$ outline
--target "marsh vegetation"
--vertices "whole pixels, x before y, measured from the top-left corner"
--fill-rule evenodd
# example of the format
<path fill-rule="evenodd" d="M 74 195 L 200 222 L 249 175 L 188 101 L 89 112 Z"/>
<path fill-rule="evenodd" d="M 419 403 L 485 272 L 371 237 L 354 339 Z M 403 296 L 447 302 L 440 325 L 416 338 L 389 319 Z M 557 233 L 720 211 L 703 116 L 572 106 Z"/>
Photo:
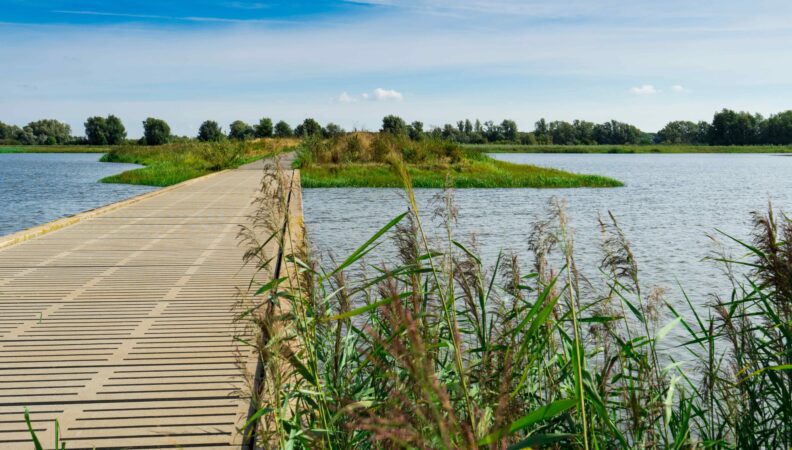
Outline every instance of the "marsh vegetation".
<path fill-rule="evenodd" d="M 237 167 L 243 164 L 267 157 L 297 145 L 298 141 L 293 139 L 264 139 L 255 141 L 243 142 L 227 141 L 201 143 L 197 142 L 175 143 L 156 146 L 143 146 L 131 145 L 114 147 L 101 158 L 102 162 L 120 162 L 140 164 L 146 167 L 125 172 L 105 178 L 100 181 L 108 183 L 120 183 L 159 186 L 168 186 L 217 171 Z"/>
<path fill-rule="evenodd" d="M 379 133 L 351 133 L 328 138 L 317 137 L 304 140 L 298 151 L 295 167 L 301 169 L 303 187 L 400 187 L 402 183 L 397 167 L 403 162 L 415 188 L 440 188 L 447 185 L 457 188 L 515 188 L 613 187 L 622 185 L 616 180 L 602 176 L 576 174 L 559 170 L 493 160 L 479 151 L 467 149 L 448 141 L 432 139 L 412 139 L 407 135 L 383 131 Z"/>
<path fill-rule="evenodd" d="M 260 219 L 258 232 L 284 248 L 288 271 L 273 279 L 270 273 L 278 262 L 262 254 L 263 243 L 252 239 L 248 262 L 259 265 L 262 276 L 252 284 L 256 298 L 239 318 L 262 333 L 257 346 L 265 372 L 251 423 L 258 423 L 256 439 L 266 447 L 312 448 L 788 448 L 792 442 L 792 310 L 792 221 L 771 211 L 753 214 L 754 239 L 742 241 L 721 234 L 720 238 L 737 246 L 744 259 L 716 253 L 708 264 L 721 264 L 732 290 L 715 294 L 707 308 L 684 308 L 667 300 L 662 290 L 641 284 L 641 272 L 628 239 L 614 216 L 600 217 L 602 284 L 583 278 L 576 261 L 577 248 L 562 201 L 549 203 L 546 216 L 523 233 L 534 256 L 527 262 L 507 253 L 492 261 L 482 261 L 473 245 L 455 234 L 456 209 L 450 189 L 437 199 L 437 211 L 419 212 L 405 167 L 398 170 L 407 186 L 405 212 L 396 216 L 353 253 L 328 265 L 315 261 L 309 252 L 290 253 L 290 235 L 271 225 L 279 221 Z M 675 359 L 663 350 L 670 332 L 684 333 L 683 358 Z M 442 240 L 429 239 L 424 229 L 426 215 L 440 216 L 446 232 Z M 366 257 L 384 238 L 393 240 L 395 250 L 380 261 L 370 261 Z M 265 194 L 287 202 L 282 190 Z M 261 218 L 276 216 L 278 211 L 260 211 Z"/>

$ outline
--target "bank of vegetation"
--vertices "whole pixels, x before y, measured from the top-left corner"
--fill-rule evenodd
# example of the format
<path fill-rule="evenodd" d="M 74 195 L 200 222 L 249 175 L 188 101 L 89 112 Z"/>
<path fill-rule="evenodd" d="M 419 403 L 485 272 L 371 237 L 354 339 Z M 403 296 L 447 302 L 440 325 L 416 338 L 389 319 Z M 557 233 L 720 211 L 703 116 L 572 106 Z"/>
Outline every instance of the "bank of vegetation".
<path fill-rule="evenodd" d="M 472 121 L 467 119 L 431 129 L 428 133 L 432 136 L 465 144 L 513 144 L 542 146 L 551 145 L 578 145 L 582 146 L 603 145 L 674 145 L 727 147 L 732 146 L 792 146 L 792 111 L 785 111 L 766 118 L 761 115 L 725 109 L 714 114 L 712 122 L 671 121 L 656 133 L 643 131 L 633 125 L 613 120 L 601 123 L 595 123 L 583 120 L 565 121 L 548 121 L 541 119 L 535 123 L 533 131 L 521 132 L 514 121 L 504 120 L 499 123 L 487 121 L 482 124 L 479 120 Z M 419 122 L 414 122 L 408 126 L 412 132 L 423 132 L 423 125 Z"/>
<path fill-rule="evenodd" d="M 305 139 L 297 152 L 295 167 L 301 169 L 302 186 L 306 188 L 333 187 L 402 187 L 402 181 L 397 167 L 403 167 L 408 173 L 415 187 L 426 188 L 441 188 L 448 185 L 457 188 L 527 188 L 613 187 L 622 185 L 619 181 L 596 175 L 581 175 L 554 169 L 497 161 L 475 150 L 469 150 L 451 142 L 428 138 L 411 139 L 407 134 L 383 131 L 379 133 L 351 133 L 328 138 L 318 137 Z"/>
<path fill-rule="evenodd" d="M 168 144 L 157 146 L 144 146 L 132 145 L 112 147 L 102 158 L 102 162 L 118 162 L 140 164 L 146 167 L 131 170 L 102 179 L 101 182 L 159 186 L 168 186 L 213 172 L 237 167 L 255 160 L 272 156 L 286 149 L 295 147 L 299 141 L 292 139 L 264 139 L 253 142 L 240 142 L 226 141 L 206 143 L 189 142 Z"/>
<path fill-rule="evenodd" d="M 576 263 L 574 241 L 562 203 L 552 202 L 544 219 L 525 228 L 523 237 L 533 256 L 526 261 L 513 254 L 501 254 L 496 261 L 483 261 L 465 236 L 456 236 L 453 192 L 445 191 L 434 214 L 444 225 L 443 240 L 429 239 L 405 171 L 407 211 L 397 216 L 351 255 L 333 264 L 322 263 L 304 251 L 289 253 L 295 246 L 276 224 L 285 207 L 260 211 L 257 227 L 245 233 L 250 239 L 249 264 L 259 264 L 263 276 L 252 284 L 256 294 L 239 318 L 261 332 L 259 348 L 264 380 L 254 398 L 259 399 L 249 424 L 256 424 L 255 440 L 264 448 L 326 449 L 337 448 L 516 449 L 520 448 L 623 449 L 728 449 L 791 448 L 792 433 L 792 221 L 772 213 L 754 215 L 754 241 L 732 241 L 745 260 L 716 254 L 710 264 L 722 264 L 729 291 L 716 293 L 703 308 L 681 292 L 670 296 L 660 289 L 642 285 L 639 264 L 615 217 L 602 217 L 601 264 L 581 269 Z M 283 246 L 289 272 L 272 281 L 270 274 L 274 265 L 256 236 L 266 236 Z M 395 249 L 376 261 L 366 255 L 388 235 Z M 580 270 L 603 273 L 603 282 L 582 278 Z M 263 194 L 268 198 L 286 198 L 284 190 Z"/>
<path fill-rule="evenodd" d="M 462 144 L 492 144 L 529 145 L 544 148 L 549 145 L 602 146 L 654 146 L 679 145 L 699 148 L 709 146 L 711 150 L 737 146 L 792 146 L 792 110 L 765 117 L 759 114 L 724 109 L 715 113 L 711 122 L 672 121 L 657 132 L 643 131 L 631 124 L 614 120 L 598 123 L 583 120 L 565 121 L 548 121 L 543 118 L 536 122 L 532 131 L 520 130 L 516 122 L 508 119 L 497 122 L 465 119 L 439 126 L 426 126 L 420 121 L 407 122 L 400 117 L 391 115 L 384 117 L 382 131 L 403 133 L 415 140 L 426 138 L 451 141 Z M 190 141 L 215 142 L 226 140 L 242 141 L 264 138 L 300 138 L 322 136 L 326 138 L 346 134 L 345 130 L 337 124 L 329 123 L 323 126 L 311 117 L 294 127 L 283 120 L 276 122 L 265 116 L 252 125 L 238 119 L 229 124 L 227 131 L 215 120 L 203 121 L 196 136 L 176 136 L 165 120 L 151 117 L 143 121 L 143 137 L 129 140 L 122 120 L 113 115 L 89 117 L 84 124 L 85 136 L 73 136 L 69 125 L 52 119 L 34 121 L 24 126 L 11 125 L 0 122 L 0 145 L 120 145 L 124 144 L 153 145 Z"/>
<path fill-rule="evenodd" d="M 685 153 L 708 153 L 715 154 L 744 153 L 792 153 L 792 146 L 771 146 L 763 145 L 741 146 L 711 146 L 676 144 L 660 145 L 655 144 L 651 145 L 533 145 L 511 144 L 465 144 L 463 147 L 485 153 L 534 153 L 601 154 L 605 153 L 614 154 L 635 154 L 658 153 L 680 154 Z"/>

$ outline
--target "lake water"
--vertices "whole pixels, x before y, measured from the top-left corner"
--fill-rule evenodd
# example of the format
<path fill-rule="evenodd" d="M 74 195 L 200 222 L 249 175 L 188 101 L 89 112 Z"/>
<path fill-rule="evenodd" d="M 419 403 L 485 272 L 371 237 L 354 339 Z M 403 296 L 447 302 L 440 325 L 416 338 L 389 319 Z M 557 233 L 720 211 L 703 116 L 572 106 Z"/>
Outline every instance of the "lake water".
<path fill-rule="evenodd" d="M 701 262 L 715 249 L 707 234 L 716 234 L 716 228 L 740 238 L 750 237 L 750 211 L 765 210 L 770 199 L 778 211 L 792 212 L 792 157 L 771 155 L 627 154 L 502 154 L 493 156 L 501 160 L 558 168 L 580 173 L 600 174 L 617 178 L 627 185 L 622 188 L 600 189 L 469 189 L 454 192 L 460 215 L 456 234 L 461 238 L 474 232 L 487 266 L 493 265 L 500 250 L 512 250 L 523 256 L 523 270 L 531 268 L 527 240 L 532 224 L 546 213 L 548 201 L 553 197 L 565 198 L 575 235 L 578 266 L 590 277 L 596 277 L 600 258 L 601 235 L 597 224 L 597 216 L 612 211 L 626 232 L 638 260 L 643 289 L 653 286 L 668 288 L 667 298 L 678 305 L 683 301 L 677 280 L 699 305 L 706 303 L 712 294 L 728 294 L 729 287 L 718 266 L 711 262 Z M 314 246 L 321 252 L 330 249 L 341 260 L 392 218 L 407 209 L 398 189 L 309 189 L 304 192 L 305 221 Z M 425 217 L 430 217 L 430 199 L 437 194 L 437 190 L 418 190 L 416 194 Z M 368 262 L 378 262 L 375 255 Z"/>
<path fill-rule="evenodd" d="M 154 187 L 98 183 L 101 178 L 141 166 L 132 164 L 106 163 L 99 162 L 101 154 L 69 154 L 0 154 L 0 236 L 5 235 L 74 214 L 118 201 L 153 190 Z"/>

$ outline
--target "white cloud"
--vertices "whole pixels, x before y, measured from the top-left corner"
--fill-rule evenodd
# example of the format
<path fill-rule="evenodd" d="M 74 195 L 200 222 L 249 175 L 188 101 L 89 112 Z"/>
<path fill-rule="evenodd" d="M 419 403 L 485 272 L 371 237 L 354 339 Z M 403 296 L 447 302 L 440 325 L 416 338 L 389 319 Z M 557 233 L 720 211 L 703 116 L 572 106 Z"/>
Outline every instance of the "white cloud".
<path fill-rule="evenodd" d="M 656 94 L 659 92 L 654 86 L 649 84 L 645 84 L 640 86 L 631 88 L 630 92 L 636 95 L 651 95 Z"/>
<path fill-rule="evenodd" d="M 355 103 L 359 100 L 358 99 L 354 97 L 349 95 L 346 91 L 343 91 L 336 99 L 337 101 L 341 103 Z"/>
<path fill-rule="evenodd" d="M 394 101 L 399 102 L 403 100 L 404 96 L 402 93 L 392 89 L 377 88 L 370 93 L 366 92 L 356 96 L 349 95 L 346 91 L 342 92 L 336 99 L 339 103 L 356 103 L 360 101 L 385 102 L 389 102 Z"/>
<path fill-rule="evenodd" d="M 680 93 L 687 92 L 687 89 L 686 89 L 681 85 L 676 84 L 678 85 L 673 85 L 671 88 L 672 91 L 676 93 Z"/>
<path fill-rule="evenodd" d="M 403 94 L 395 90 L 391 90 L 379 88 L 374 90 L 373 97 L 376 101 L 402 101 L 404 97 Z"/>

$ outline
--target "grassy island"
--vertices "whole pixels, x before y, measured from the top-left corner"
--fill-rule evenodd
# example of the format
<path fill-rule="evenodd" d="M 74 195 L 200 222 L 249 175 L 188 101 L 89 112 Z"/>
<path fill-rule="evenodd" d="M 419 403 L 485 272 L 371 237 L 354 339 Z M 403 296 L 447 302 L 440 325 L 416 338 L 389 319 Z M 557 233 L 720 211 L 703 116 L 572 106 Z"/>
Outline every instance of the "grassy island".
<path fill-rule="evenodd" d="M 274 154 L 283 149 L 297 145 L 298 141 L 294 139 L 260 139 L 262 140 L 240 142 L 232 141 L 225 141 L 213 143 L 201 143 L 193 142 L 168 144 L 157 146 L 122 146 L 114 147 L 101 158 L 102 162 L 116 162 L 140 164 L 146 166 L 104 178 L 101 182 L 158 186 L 162 187 L 171 185 L 217 171 L 236 167 Z"/>
<path fill-rule="evenodd" d="M 562 188 L 585 187 L 617 187 L 623 185 L 619 181 L 602 176 L 577 174 L 555 169 L 497 161 L 474 149 L 464 148 L 451 142 L 428 139 L 411 140 L 405 136 L 395 136 L 388 133 L 354 133 L 326 139 L 306 139 L 299 149 L 295 167 L 301 169 L 302 185 L 306 188 L 331 187 L 402 187 L 404 182 L 393 167 L 395 161 L 403 161 L 409 174 L 413 185 L 420 188 L 441 188 L 448 184 L 456 188 Z"/>

